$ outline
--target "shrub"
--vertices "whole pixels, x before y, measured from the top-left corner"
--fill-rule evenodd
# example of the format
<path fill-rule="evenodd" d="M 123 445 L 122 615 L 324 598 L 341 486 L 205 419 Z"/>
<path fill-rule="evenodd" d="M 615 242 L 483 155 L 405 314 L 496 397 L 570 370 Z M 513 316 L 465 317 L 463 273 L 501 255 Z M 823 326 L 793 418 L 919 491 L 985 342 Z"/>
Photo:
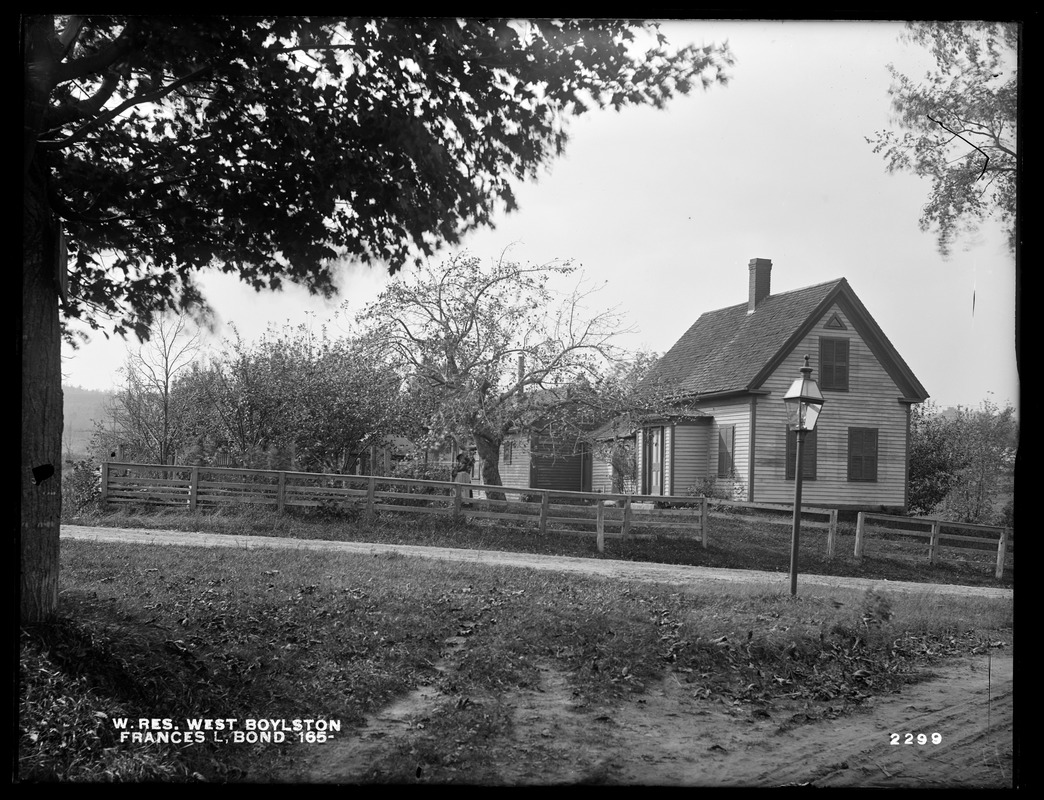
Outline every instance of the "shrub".
<path fill-rule="evenodd" d="M 694 484 L 686 489 L 686 495 L 716 499 L 729 500 L 733 499 L 733 487 L 720 485 L 716 478 L 701 478 Z"/>
<path fill-rule="evenodd" d="M 451 465 L 437 462 L 424 462 L 410 459 L 396 463 L 392 471 L 391 477 L 408 479 L 446 481 L 452 481 Z"/>
<path fill-rule="evenodd" d="M 71 515 L 80 515 L 99 510 L 99 501 L 101 490 L 101 480 L 100 467 L 91 458 L 72 463 L 70 470 L 68 461 L 62 477 L 62 503 L 64 512 Z"/>

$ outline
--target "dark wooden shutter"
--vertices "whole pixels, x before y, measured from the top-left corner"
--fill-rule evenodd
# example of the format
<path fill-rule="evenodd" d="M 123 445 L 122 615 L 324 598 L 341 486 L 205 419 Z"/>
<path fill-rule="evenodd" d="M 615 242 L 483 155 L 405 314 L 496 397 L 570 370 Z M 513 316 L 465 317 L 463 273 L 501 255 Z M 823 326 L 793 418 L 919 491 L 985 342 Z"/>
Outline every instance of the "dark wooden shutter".
<path fill-rule="evenodd" d="M 806 434 L 804 442 L 802 461 L 802 472 L 803 480 L 817 479 L 817 431 L 814 429 Z M 795 477 L 797 432 L 788 428 L 786 432 L 786 479 L 792 481 Z"/>
<path fill-rule="evenodd" d="M 867 428 L 849 428 L 848 464 L 848 480 L 853 481 L 877 481 L 878 450 L 878 430 Z"/>
<path fill-rule="evenodd" d="M 849 380 L 849 339 L 827 338 L 820 338 L 820 384 L 822 389 L 831 390 L 847 391 Z"/>
<path fill-rule="evenodd" d="M 717 477 L 728 478 L 734 477 L 734 451 L 735 429 L 734 425 L 719 427 L 718 460 L 718 464 Z"/>

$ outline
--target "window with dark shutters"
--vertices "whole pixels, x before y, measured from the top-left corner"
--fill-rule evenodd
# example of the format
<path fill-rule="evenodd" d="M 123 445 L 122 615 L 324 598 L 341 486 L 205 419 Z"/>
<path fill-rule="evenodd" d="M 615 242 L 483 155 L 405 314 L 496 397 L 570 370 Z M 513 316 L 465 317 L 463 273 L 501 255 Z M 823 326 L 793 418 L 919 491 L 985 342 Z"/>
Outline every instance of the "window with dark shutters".
<path fill-rule="evenodd" d="M 849 428 L 848 445 L 848 480 L 853 481 L 877 481 L 878 450 L 878 430 L 870 428 Z"/>
<path fill-rule="evenodd" d="M 815 480 L 817 468 L 817 431 L 813 429 L 805 434 L 802 458 L 802 480 Z M 791 480 L 795 479 L 796 465 L 796 454 L 797 432 L 788 428 L 786 432 L 786 479 Z"/>
<path fill-rule="evenodd" d="M 729 478 L 734 477 L 734 449 L 735 429 L 735 425 L 729 425 L 719 427 L 718 464 L 717 476 L 723 478 Z"/>
<path fill-rule="evenodd" d="M 849 340 L 844 338 L 834 338 L 820 337 L 820 358 L 819 362 L 820 372 L 819 386 L 824 390 L 848 391 L 849 385 Z"/>

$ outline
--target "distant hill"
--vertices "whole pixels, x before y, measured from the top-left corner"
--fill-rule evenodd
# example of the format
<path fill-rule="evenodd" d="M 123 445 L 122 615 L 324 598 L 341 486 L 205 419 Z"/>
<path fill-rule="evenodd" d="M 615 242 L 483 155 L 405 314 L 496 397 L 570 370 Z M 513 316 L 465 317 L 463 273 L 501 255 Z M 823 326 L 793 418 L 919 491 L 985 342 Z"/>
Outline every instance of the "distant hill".
<path fill-rule="evenodd" d="M 64 400 L 64 420 L 62 450 L 63 459 L 81 460 L 87 456 L 90 438 L 95 428 L 95 420 L 104 420 L 106 416 L 106 407 L 112 396 L 111 392 L 84 389 L 79 387 L 63 386 Z"/>

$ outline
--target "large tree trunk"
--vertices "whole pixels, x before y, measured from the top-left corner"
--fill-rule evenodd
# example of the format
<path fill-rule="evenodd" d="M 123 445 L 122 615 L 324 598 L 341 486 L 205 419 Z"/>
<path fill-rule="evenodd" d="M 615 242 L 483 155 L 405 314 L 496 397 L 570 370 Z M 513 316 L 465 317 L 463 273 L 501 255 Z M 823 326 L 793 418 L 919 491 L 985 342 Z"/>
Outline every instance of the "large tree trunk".
<path fill-rule="evenodd" d="M 23 254 L 22 311 L 20 332 L 22 377 L 20 579 L 20 614 L 23 625 L 45 621 L 56 614 L 58 595 L 59 550 L 59 525 L 61 505 L 61 437 L 63 425 L 63 403 L 61 381 L 61 341 L 59 321 L 59 288 L 56 270 L 58 246 L 57 235 L 46 200 L 46 171 L 36 162 L 25 174 L 23 217 Z"/>
<path fill-rule="evenodd" d="M 496 486 L 503 486 L 499 470 L 500 439 L 485 433 L 474 431 L 473 435 L 479 456 L 482 460 L 482 482 L 487 485 Z M 487 492 L 487 499 L 494 500 L 506 500 L 506 495 L 501 492 Z"/>

